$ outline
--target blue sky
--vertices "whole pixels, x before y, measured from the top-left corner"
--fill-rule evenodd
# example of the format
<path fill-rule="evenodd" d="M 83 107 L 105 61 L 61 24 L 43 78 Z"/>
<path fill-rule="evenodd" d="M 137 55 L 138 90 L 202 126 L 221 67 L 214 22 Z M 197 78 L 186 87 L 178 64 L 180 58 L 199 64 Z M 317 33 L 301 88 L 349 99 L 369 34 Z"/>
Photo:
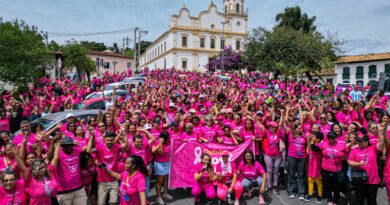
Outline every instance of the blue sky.
<path fill-rule="evenodd" d="M 60 33 L 82 33 L 119 30 L 138 26 L 150 32 L 144 39 L 152 41 L 168 29 L 169 21 L 171 16 L 178 13 L 179 9 L 185 4 L 190 11 L 192 16 L 196 16 L 202 11 L 208 8 L 211 0 L 0 0 L 0 17 L 7 20 L 18 18 L 24 20 L 29 24 L 38 26 L 38 30 Z M 299 5 L 304 12 L 317 17 L 316 24 L 319 31 L 332 33 L 339 39 L 345 42 L 343 47 L 347 55 L 384 52 L 390 52 L 390 1 L 386 0 L 245 0 L 245 8 L 249 8 L 249 30 L 258 26 L 272 28 L 275 24 L 275 19 L 276 14 L 283 11 L 285 7 Z M 115 42 L 122 46 L 122 38 L 127 35 L 132 37 L 133 33 L 99 36 L 79 37 L 75 40 L 87 40 L 99 42 L 103 42 L 107 45 L 111 45 Z M 49 36 L 49 40 L 54 40 L 61 43 L 71 38 L 54 38 Z M 220 10 L 222 9 L 222 0 L 213 0 Z"/>

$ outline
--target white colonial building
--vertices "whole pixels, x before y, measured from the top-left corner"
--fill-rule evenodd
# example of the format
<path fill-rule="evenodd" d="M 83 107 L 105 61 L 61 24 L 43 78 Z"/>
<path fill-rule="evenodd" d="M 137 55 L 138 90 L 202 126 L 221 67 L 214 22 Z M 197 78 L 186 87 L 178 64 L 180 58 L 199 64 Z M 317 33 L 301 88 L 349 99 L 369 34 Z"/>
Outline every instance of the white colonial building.
<path fill-rule="evenodd" d="M 336 78 L 336 82 L 339 83 L 361 84 L 365 85 L 373 80 L 379 80 L 379 76 L 382 71 L 386 74 L 386 79 L 390 78 L 390 53 L 378 53 L 376 54 L 359 55 L 353 56 L 348 56 L 342 57 L 337 61 L 335 66 Z"/>
<path fill-rule="evenodd" d="M 244 12 L 244 0 L 223 0 L 224 7 L 224 11 L 220 12 L 212 1 L 207 11 L 203 11 L 196 17 L 191 16 L 189 11 L 185 6 L 180 10 L 178 15 L 173 15 L 170 21 L 169 29 L 150 45 L 140 57 L 139 68 L 143 69 L 147 67 L 150 69 L 167 68 L 175 67 L 176 69 L 191 70 L 205 70 L 204 66 L 208 63 L 210 57 L 217 54 L 226 46 L 231 46 L 234 50 L 239 50 L 243 49 L 243 45 L 247 38 L 247 27 L 248 17 L 247 10 Z"/>

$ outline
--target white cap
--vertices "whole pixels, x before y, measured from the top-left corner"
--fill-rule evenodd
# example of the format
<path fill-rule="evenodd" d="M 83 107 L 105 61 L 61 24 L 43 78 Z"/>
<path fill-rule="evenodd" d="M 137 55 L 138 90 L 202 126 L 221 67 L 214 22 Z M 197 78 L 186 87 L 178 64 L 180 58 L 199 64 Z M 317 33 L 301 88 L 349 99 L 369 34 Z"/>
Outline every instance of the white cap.
<path fill-rule="evenodd" d="M 170 104 L 169 102 L 169 107 L 175 107 L 175 103 L 171 102 Z"/>
<path fill-rule="evenodd" d="M 150 124 L 145 124 L 144 127 L 145 130 L 152 129 L 152 125 Z"/>
<path fill-rule="evenodd" d="M 71 113 L 68 113 L 66 116 L 66 118 L 73 117 L 75 116 Z"/>
<path fill-rule="evenodd" d="M 205 95 L 202 94 L 198 97 L 201 98 L 205 98 Z"/>

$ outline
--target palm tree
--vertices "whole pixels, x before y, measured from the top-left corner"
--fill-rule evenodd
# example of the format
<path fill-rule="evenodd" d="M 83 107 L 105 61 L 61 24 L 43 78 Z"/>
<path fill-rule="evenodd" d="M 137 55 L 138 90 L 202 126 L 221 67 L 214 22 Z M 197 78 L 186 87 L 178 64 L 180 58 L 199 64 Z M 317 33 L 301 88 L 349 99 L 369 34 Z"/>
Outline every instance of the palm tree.
<path fill-rule="evenodd" d="M 299 31 L 307 33 L 309 32 L 311 33 L 316 30 L 316 26 L 314 24 L 315 19 L 316 21 L 316 17 L 314 16 L 310 18 L 309 18 L 307 14 L 305 13 L 302 14 L 301 10 L 299 6 L 294 6 L 296 7 L 289 7 L 285 8 L 284 13 L 280 13 L 276 15 L 276 22 L 278 22 L 278 27 L 285 26 L 287 26 Z"/>
<path fill-rule="evenodd" d="M 90 59 L 87 55 L 88 53 L 86 48 L 79 44 L 74 43 L 72 44 L 67 44 L 65 48 L 64 49 L 64 64 L 67 69 L 71 70 L 74 68 L 76 68 L 77 73 L 79 81 L 81 80 L 81 74 L 86 72 L 91 73 L 91 64 Z"/>

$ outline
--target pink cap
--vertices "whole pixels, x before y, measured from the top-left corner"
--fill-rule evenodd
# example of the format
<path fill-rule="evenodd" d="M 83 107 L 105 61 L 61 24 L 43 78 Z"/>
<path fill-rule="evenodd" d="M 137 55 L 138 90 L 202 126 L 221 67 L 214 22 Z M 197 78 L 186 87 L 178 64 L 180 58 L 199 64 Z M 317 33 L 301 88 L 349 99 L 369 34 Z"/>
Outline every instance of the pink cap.
<path fill-rule="evenodd" d="M 221 116 L 219 116 L 215 119 L 218 120 L 222 120 L 225 119 Z"/>
<path fill-rule="evenodd" d="M 273 122 L 268 122 L 267 125 L 268 126 L 278 127 L 278 124 L 276 122 L 272 121 Z"/>
<path fill-rule="evenodd" d="M 229 152 L 225 150 L 222 152 L 222 156 L 229 156 Z"/>
<path fill-rule="evenodd" d="M 232 108 L 228 108 L 227 110 L 226 108 L 226 112 L 229 113 L 233 113 L 233 112 Z"/>

